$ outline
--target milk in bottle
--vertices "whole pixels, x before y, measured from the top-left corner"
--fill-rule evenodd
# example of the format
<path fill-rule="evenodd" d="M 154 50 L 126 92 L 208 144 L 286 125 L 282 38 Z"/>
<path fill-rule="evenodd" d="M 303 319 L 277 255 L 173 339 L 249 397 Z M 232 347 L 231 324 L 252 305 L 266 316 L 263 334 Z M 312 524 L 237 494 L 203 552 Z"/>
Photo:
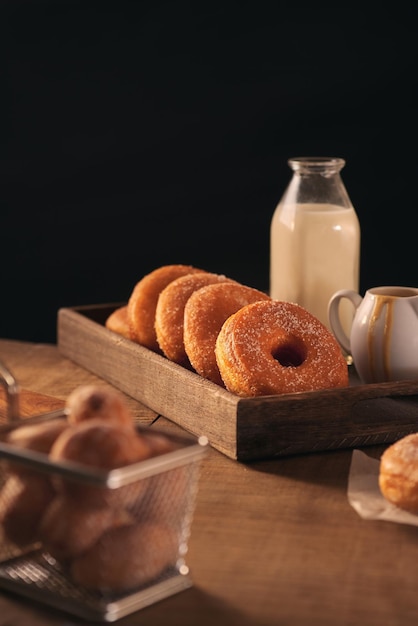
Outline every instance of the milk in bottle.
<path fill-rule="evenodd" d="M 288 162 L 293 171 L 293 176 L 274 213 L 271 224 L 270 277 L 270 295 L 274 298 L 298 303 L 318 318 L 329 328 L 328 315 L 328 304 L 332 294 L 341 289 L 359 289 L 360 228 L 357 216 L 340 176 L 340 171 L 345 164 L 342 158 L 311 157 L 292 158 Z M 348 335 L 354 314 L 353 307 L 342 301 L 341 321 Z"/>

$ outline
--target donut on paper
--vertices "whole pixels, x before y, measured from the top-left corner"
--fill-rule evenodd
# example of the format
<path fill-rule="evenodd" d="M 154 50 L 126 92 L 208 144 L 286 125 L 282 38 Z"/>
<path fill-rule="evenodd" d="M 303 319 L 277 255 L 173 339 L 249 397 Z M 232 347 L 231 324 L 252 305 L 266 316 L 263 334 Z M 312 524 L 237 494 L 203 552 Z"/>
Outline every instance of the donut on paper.
<path fill-rule="evenodd" d="M 380 491 L 387 500 L 398 507 L 413 513 L 418 514 L 418 433 L 413 433 L 402 438 L 394 443 L 385 450 L 380 459 L 379 482 Z"/>

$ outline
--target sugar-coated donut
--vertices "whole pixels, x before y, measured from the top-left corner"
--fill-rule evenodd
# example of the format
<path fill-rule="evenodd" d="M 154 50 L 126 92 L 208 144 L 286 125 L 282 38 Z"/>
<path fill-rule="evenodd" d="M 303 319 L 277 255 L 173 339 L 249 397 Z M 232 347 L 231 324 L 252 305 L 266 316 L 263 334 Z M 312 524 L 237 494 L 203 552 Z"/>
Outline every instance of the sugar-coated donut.
<path fill-rule="evenodd" d="M 157 353 L 161 353 L 157 340 L 155 329 L 155 313 L 159 296 L 162 290 L 171 282 L 183 275 L 204 271 L 189 265 L 175 264 L 173 265 L 165 265 L 154 270 L 137 282 L 129 298 L 127 313 L 131 339 Z"/>
<path fill-rule="evenodd" d="M 111 423 L 122 426 L 134 428 L 134 422 L 133 417 L 126 403 L 123 395 L 111 387 L 91 384 L 77 386 L 68 396 L 66 402 L 67 415 L 69 424 L 75 424 L 87 420 L 99 418 Z"/>
<path fill-rule="evenodd" d="M 413 433 L 402 438 L 394 443 L 385 450 L 380 459 L 379 478 L 379 485 L 382 495 L 390 502 L 400 508 L 416 514 L 418 514 L 418 433 Z"/>
<path fill-rule="evenodd" d="M 186 353 L 194 370 L 203 377 L 223 386 L 223 383 L 216 360 L 215 352 L 216 340 L 223 324 L 228 317 L 246 305 L 259 300 L 269 300 L 270 296 L 254 288 L 234 282 L 214 284 L 203 287 L 192 294 L 185 305 L 184 312 L 184 344 Z"/>
<path fill-rule="evenodd" d="M 150 582 L 161 574 L 167 567 L 176 563 L 178 551 L 178 541 L 176 533 L 169 527 L 161 523 L 149 522 L 113 529 L 105 533 L 94 546 L 72 561 L 70 568 L 70 574 L 75 583 L 89 589 L 99 590 L 105 592 L 119 592 L 128 590 Z"/>
<path fill-rule="evenodd" d="M 114 332 L 128 339 L 131 339 L 131 334 L 128 319 L 128 306 L 124 305 L 115 309 L 107 318 L 105 321 L 105 327 Z"/>
<path fill-rule="evenodd" d="M 123 508 L 95 507 L 80 503 L 76 505 L 73 500 L 64 496 L 57 496 L 49 505 L 42 516 L 39 526 L 39 537 L 44 547 L 50 555 L 60 562 L 65 562 L 81 554 L 93 546 L 104 532 L 110 529 L 133 523 L 133 517 Z"/>
<path fill-rule="evenodd" d="M 0 525 L 2 525 L 4 534 L 7 539 L 20 547 L 25 547 L 34 542 L 39 540 L 39 524 L 44 512 L 55 496 L 55 492 L 50 481 L 47 476 L 40 473 L 35 473 L 31 475 L 21 476 L 12 474 L 7 478 L 0 492 Z"/>
<path fill-rule="evenodd" d="M 216 359 L 223 380 L 227 389 L 240 396 L 253 396 L 290 393 L 348 386 L 348 367 L 336 339 L 320 321 L 301 306 L 296 304 L 274 300 L 267 300 L 253 303 L 245 306 L 228 318 L 223 325 L 216 342 Z"/>
<path fill-rule="evenodd" d="M 184 310 L 189 297 L 196 291 L 206 285 L 233 282 L 223 275 L 207 272 L 202 272 L 183 276 L 173 281 L 162 290 L 158 299 L 155 316 L 155 329 L 158 343 L 161 350 L 168 359 L 190 369 L 190 363 L 185 350 L 183 335 Z"/>

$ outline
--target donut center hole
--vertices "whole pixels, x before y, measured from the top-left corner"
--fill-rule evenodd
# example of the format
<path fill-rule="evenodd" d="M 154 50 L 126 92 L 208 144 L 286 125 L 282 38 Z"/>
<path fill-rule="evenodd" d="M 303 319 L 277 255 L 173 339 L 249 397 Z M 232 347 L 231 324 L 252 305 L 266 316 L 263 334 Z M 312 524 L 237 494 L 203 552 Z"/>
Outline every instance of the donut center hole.
<path fill-rule="evenodd" d="M 273 358 L 279 362 L 284 367 L 298 367 L 306 360 L 306 347 L 300 339 L 295 337 L 275 348 L 272 352 Z"/>

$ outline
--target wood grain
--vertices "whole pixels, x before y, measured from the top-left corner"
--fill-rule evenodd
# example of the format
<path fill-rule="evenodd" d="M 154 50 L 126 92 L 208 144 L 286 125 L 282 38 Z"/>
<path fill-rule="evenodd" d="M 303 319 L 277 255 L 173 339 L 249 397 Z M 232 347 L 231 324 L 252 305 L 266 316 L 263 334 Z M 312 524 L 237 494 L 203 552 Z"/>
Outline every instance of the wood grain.
<path fill-rule="evenodd" d="M 61 409 L 64 407 L 65 402 L 61 399 L 24 389 L 20 389 L 19 396 L 19 417 L 29 417 Z M 0 395 L 0 415 L 4 421 L 7 412 L 7 401 L 5 395 Z"/>
<path fill-rule="evenodd" d="M 118 626 L 150 624 L 154 626 L 318 626 L 416 626 L 418 611 L 417 579 L 418 527 L 360 518 L 347 501 L 347 483 L 350 470 L 351 449 L 343 449 L 291 455 L 248 463 L 238 462 L 210 447 L 202 464 L 197 501 L 186 559 L 193 583 L 193 587 L 120 620 Z M 0 354 L 24 387 L 62 398 L 73 386 L 102 380 L 88 370 L 64 357 L 55 346 L 0 339 Z M 0 596 L 0 626 L 27 624 L 35 626 L 61 626 L 65 623 L 82 626 L 85 622 L 2 589 Z M 381 420 L 394 422 L 402 404 L 410 400 L 389 399 Z M 173 421 L 160 416 L 155 426 L 180 435 L 183 429 Z M 368 451 L 377 459 L 385 446 L 371 446 Z M 371 410 L 366 399 L 360 405 L 365 420 Z M 140 403 L 132 400 L 132 408 L 139 413 L 148 411 Z"/>

